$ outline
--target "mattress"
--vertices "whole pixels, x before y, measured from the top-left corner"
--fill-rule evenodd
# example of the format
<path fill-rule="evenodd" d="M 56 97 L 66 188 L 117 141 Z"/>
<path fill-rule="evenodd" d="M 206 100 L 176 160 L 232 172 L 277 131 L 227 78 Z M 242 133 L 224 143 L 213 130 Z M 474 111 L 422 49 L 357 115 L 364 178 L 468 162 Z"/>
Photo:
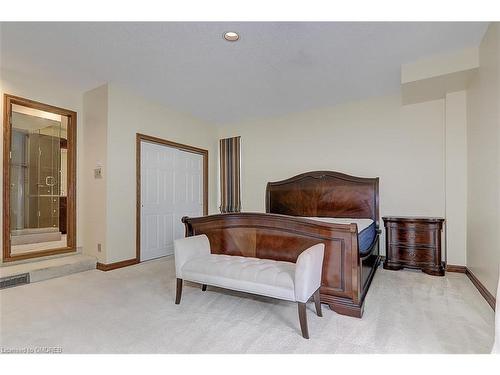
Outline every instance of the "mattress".
<path fill-rule="evenodd" d="M 306 219 L 319 221 L 328 223 L 339 224 L 349 224 L 353 223 L 357 224 L 358 232 L 358 244 L 361 257 L 362 256 L 367 255 L 370 249 L 370 246 L 375 238 L 376 234 L 376 230 L 374 221 L 370 219 L 361 219 L 341 218 L 319 217 L 302 217 Z"/>

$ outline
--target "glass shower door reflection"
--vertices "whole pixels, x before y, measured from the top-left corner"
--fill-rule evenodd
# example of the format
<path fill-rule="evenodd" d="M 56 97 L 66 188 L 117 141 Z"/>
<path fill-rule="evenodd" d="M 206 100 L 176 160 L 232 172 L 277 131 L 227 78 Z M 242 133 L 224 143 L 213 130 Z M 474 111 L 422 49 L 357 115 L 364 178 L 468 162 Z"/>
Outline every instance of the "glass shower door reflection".
<path fill-rule="evenodd" d="M 30 154 L 29 165 L 30 177 L 29 182 L 30 193 L 29 216 L 30 220 L 29 227 L 34 228 L 57 228 L 59 223 L 60 161 L 61 150 L 59 138 L 49 135 L 35 133 L 30 135 Z"/>

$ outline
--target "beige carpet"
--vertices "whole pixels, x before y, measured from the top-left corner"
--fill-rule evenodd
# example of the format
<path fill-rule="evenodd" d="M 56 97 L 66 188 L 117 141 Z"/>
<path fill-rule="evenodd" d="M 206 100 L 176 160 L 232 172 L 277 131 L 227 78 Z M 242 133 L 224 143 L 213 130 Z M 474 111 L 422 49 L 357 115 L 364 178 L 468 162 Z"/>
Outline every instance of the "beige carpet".
<path fill-rule="evenodd" d="M 494 313 L 464 274 L 449 273 L 446 277 L 432 277 L 419 272 L 378 270 L 368 295 L 363 320 L 339 315 L 323 306 L 324 318 L 315 317 L 311 303 L 308 311 L 310 340 L 304 340 L 300 334 L 296 304 L 211 288 L 204 292 L 195 284 L 186 284 L 181 305 L 174 305 L 175 280 L 172 256 L 162 259 L 108 272 L 94 270 L 0 291 L 1 316 L 0 347 L 4 350 L 46 347 L 58 347 L 65 353 L 488 353 L 493 343 Z"/>

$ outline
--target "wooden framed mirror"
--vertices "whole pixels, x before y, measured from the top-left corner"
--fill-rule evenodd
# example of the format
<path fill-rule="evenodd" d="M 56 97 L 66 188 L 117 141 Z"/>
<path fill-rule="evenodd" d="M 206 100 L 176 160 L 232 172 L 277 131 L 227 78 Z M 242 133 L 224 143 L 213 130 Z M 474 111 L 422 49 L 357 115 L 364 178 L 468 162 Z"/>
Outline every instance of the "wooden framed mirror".
<path fill-rule="evenodd" d="M 3 152 L 3 261 L 7 262 L 76 251 L 76 112 L 23 98 L 5 94 L 4 99 Z"/>

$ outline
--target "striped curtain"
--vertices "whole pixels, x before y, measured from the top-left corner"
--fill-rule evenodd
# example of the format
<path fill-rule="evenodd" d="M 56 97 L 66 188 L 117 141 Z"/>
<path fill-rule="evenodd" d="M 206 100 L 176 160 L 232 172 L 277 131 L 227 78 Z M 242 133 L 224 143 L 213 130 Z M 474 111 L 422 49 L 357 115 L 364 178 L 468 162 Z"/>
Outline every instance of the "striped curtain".
<path fill-rule="evenodd" d="M 240 173 L 240 136 L 220 140 L 220 177 L 221 199 L 220 211 L 222 213 L 241 212 L 241 207 Z"/>

